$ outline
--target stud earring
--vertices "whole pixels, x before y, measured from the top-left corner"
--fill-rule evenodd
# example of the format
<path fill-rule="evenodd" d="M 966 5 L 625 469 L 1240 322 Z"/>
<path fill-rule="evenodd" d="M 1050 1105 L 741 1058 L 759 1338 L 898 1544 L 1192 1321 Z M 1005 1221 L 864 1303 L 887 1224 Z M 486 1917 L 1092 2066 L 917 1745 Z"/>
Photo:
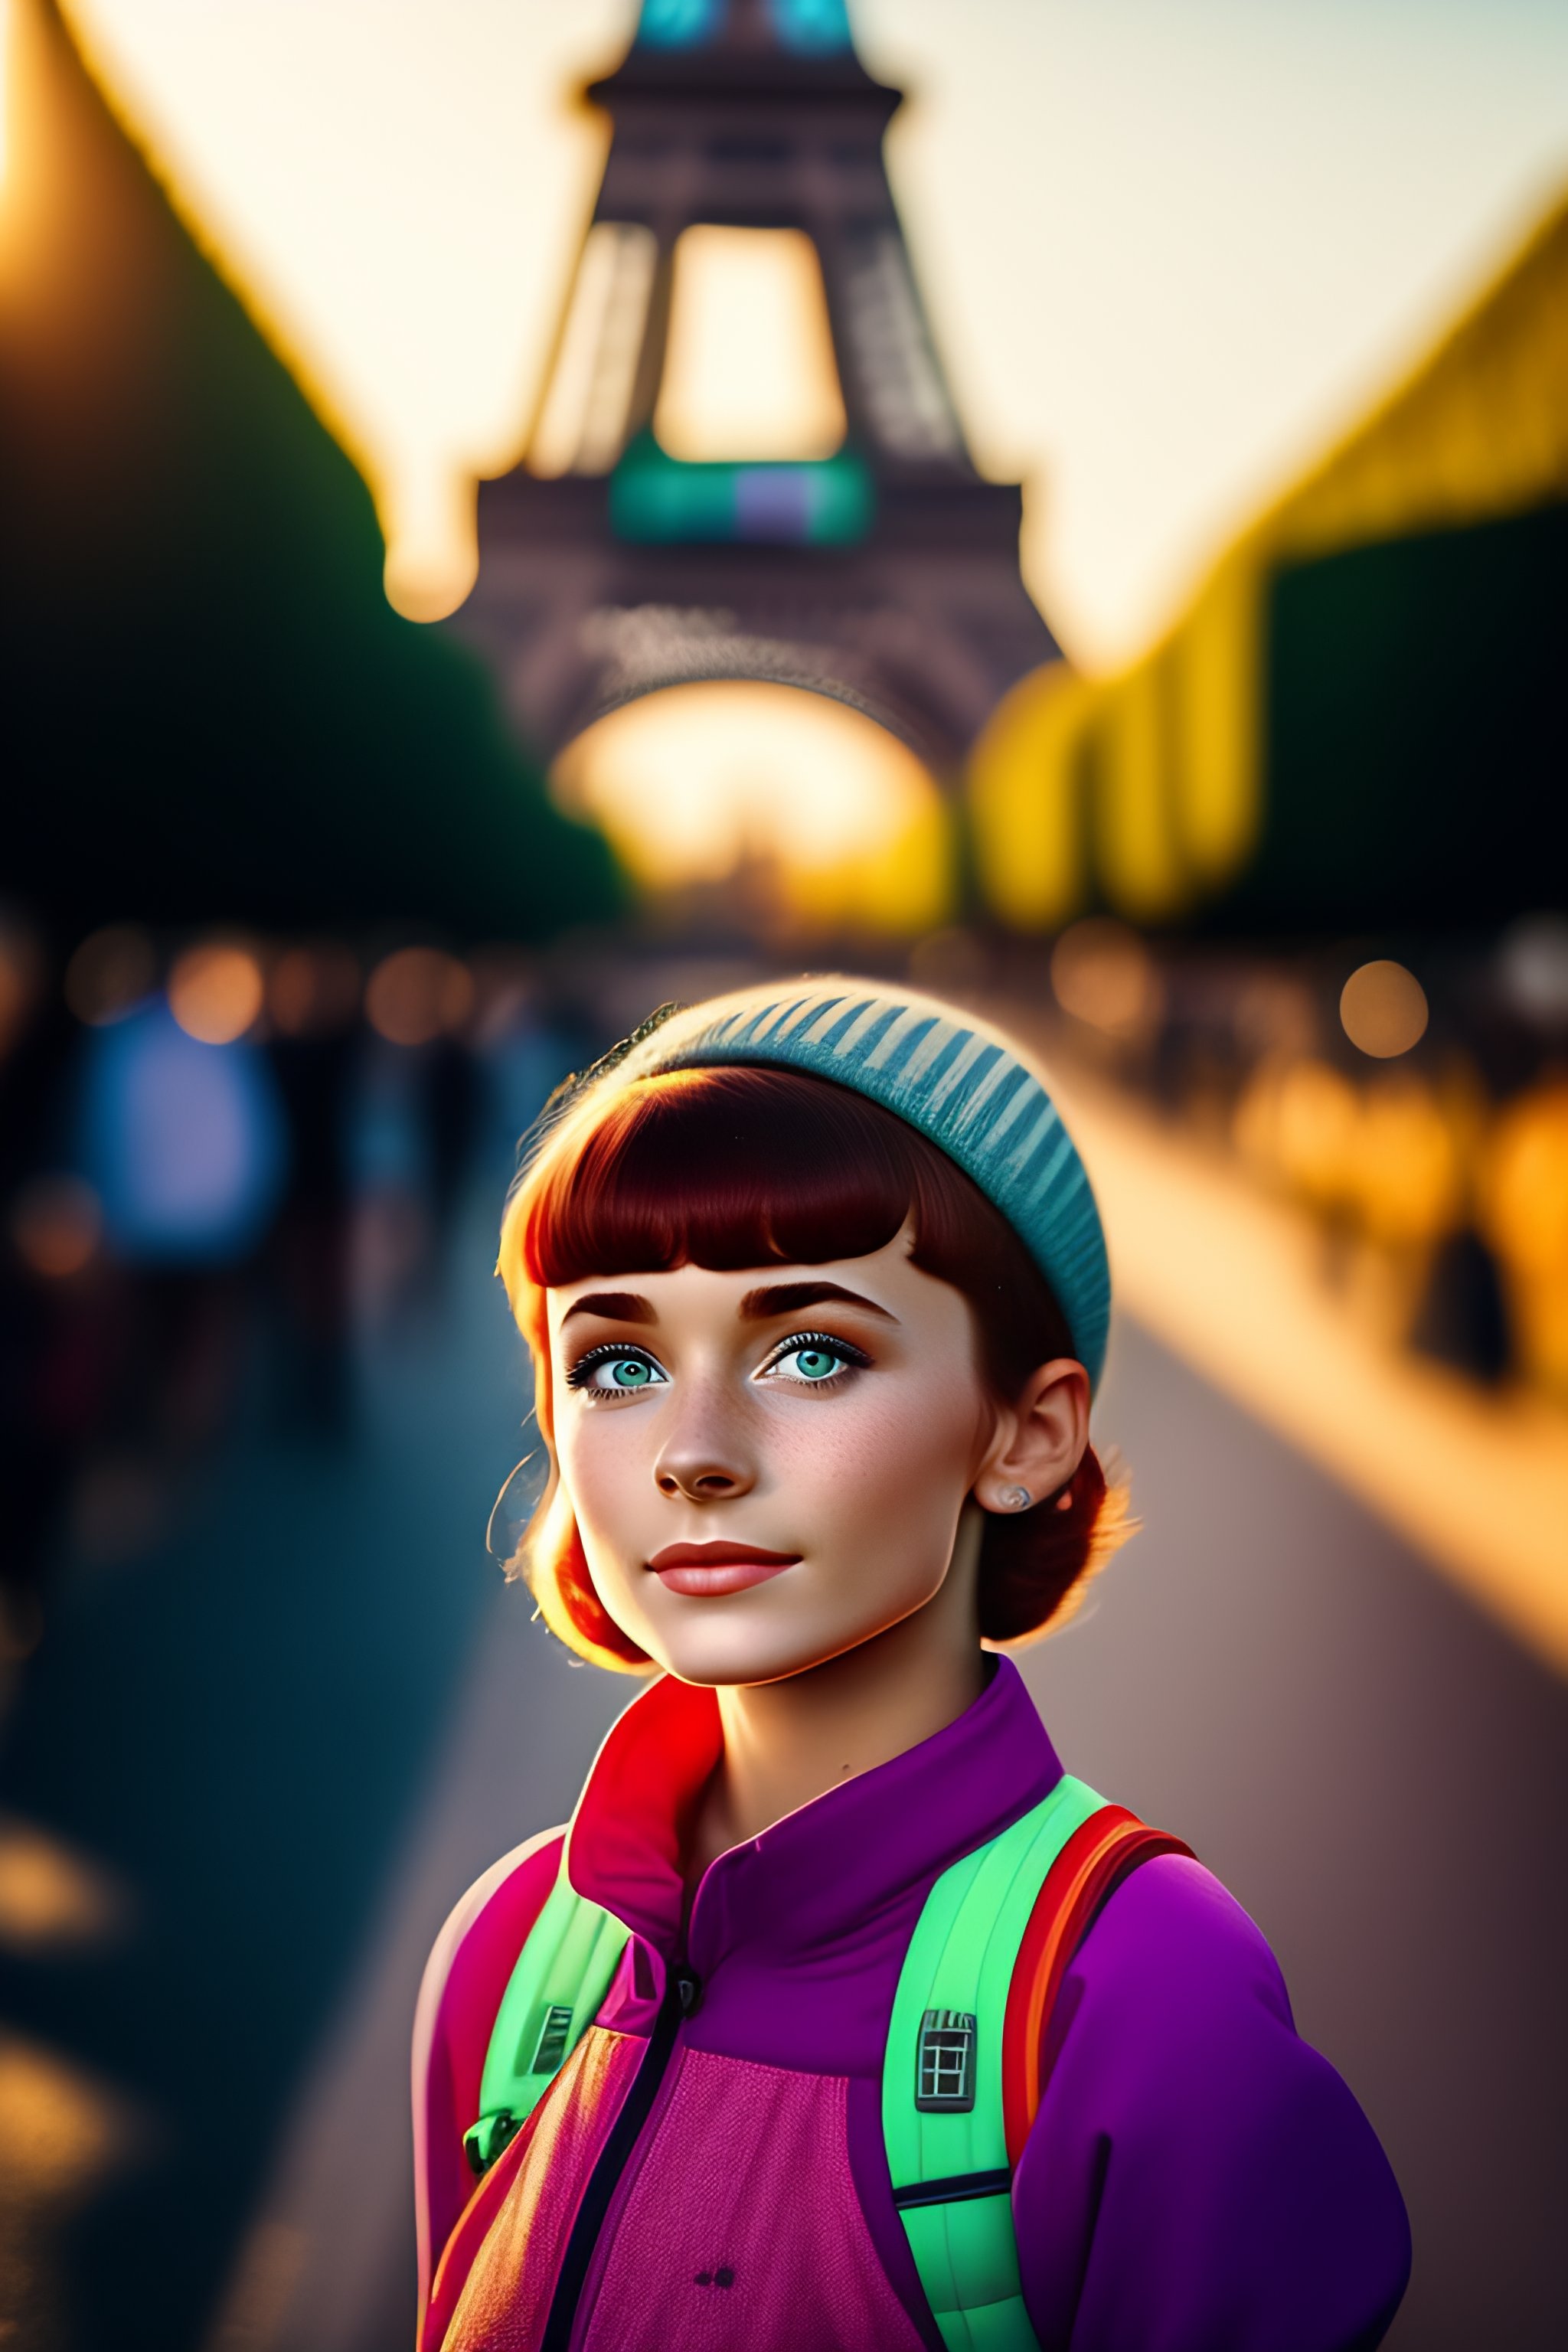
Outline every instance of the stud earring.
<path fill-rule="evenodd" d="M 1022 1509 L 1027 1507 L 1033 1499 L 1030 1491 L 1022 1486 L 1014 1486 L 1002 1490 L 1000 1500 L 1008 1509 Z"/>

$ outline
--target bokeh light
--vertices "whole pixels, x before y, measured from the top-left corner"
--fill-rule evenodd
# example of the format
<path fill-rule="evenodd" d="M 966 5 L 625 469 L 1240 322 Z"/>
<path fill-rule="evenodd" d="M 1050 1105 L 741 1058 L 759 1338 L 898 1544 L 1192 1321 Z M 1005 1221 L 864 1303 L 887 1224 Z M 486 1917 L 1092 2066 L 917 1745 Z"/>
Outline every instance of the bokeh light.
<path fill-rule="evenodd" d="M 81 1273 L 96 1255 L 102 1236 L 103 1216 L 100 1201 L 93 1188 L 79 1177 L 64 1172 L 40 1175 L 22 1189 L 11 1208 L 10 1234 L 18 1255 L 32 1273 L 47 1279 L 66 1279 Z"/>
<path fill-rule="evenodd" d="M 1374 1058 L 1393 1058 L 1412 1049 L 1426 1032 L 1429 1013 L 1426 996 L 1415 976 L 1397 961 L 1378 959 L 1359 967 L 1346 982 L 1341 995 L 1341 1018 L 1346 1035 L 1360 1051 Z"/>
<path fill-rule="evenodd" d="M 277 957 L 267 977 L 266 1002 L 268 1014 L 275 1028 L 284 1036 L 300 1037 L 341 1029 L 353 1021 L 359 1008 L 361 980 L 359 965 L 352 951 L 339 941 L 324 940 L 291 946 Z"/>
<path fill-rule="evenodd" d="M 1278 1054 L 1260 1062 L 1240 1097 L 1233 1121 L 1236 1146 L 1256 1174 L 1296 1195 L 1320 1213 L 1350 1220 L 1366 1238 L 1394 1252 L 1425 1249 L 1460 1224 L 1466 1202 L 1465 1120 L 1434 1087 L 1412 1071 L 1383 1075 L 1363 1088 L 1321 1058 Z"/>
<path fill-rule="evenodd" d="M 373 971 L 365 993 L 365 1013 L 372 1026 L 388 1042 L 405 1047 L 424 1046 L 443 1034 L 460 1031 L 472 1011 L 475 987 L 468 968 L 449 955 L 429 947 L 407 947 L 386 956 Z"/>
<path fill-rule="evenodd" d="M 19 1821 L 0 1819 L 0 1946 L 24 1953 L 96 1943 L 118 1926 L 125 1911 L 124 1899 L 103 1874 L 56 1839 Z"/>
<path fill-rule="evenodd" d="M 13 2210 L 20 2212 L 24 2202 L 48 2194 L 80 2193 L 121 2149 L 127 2134 L 121 2110 L 84 2074 L 54 2054 L 9 2034 L 0 2039 L 0 2196 L 16 2200 Z"/>
<path fill-rule="evenodd" d="M 1281 1056 L 1260 1063 L 1237 1108 L 1234 1129 L 1238 1149 L 1258 1173 L 1296 1193 L 1321 1210 L 1347 1203 L 1355 1185 L 1361 1105 L 1354 1087 L 1341 1073 L 1315 1056 L 1291 1059 Z"/>
<path fill-rule="evenodd" d="M 96 1027 L 122 1019 L 151 994 L 156 982 L 157 962 L 151 937 L 142 929 L 132 925 L 112 925 L 96 931 L 80 943 L 68 963 L 64 982 L 67 1003 L 78 1019 Z"/>
<path fill-rule="evenodd" d="M 1135 930 L 1110 918 L 1088 918 L 1065 930 L 1051 951 L 1050 973 L 1053 990 L 1063 1010 L 1091 1027 L 1123 1038 L 1146 1034 L 1159 1015 L 1163 994 L 1161 978 L 1147 946 Z"/>
<path fill-rule="evenodd" d="M 1568 1082 L 1560 1081 L 1528 1091 L 1509 1107 L 1500 1118 L 1493 1139 L 1486 1192 L 1490 1230 L 1500 1249 L 1520 1265 L 1547 1274 L 1568 1270 Z"/>
<path fill-rule="evenodd" d="M 26 1026 L 41 991 L 43 961 L 37 939 L 30 930 L 13 919 L 0 917 L 0 1057 L 8 1052 Z"/>
<path fill-rule="evenodd" d="M 1312 1053 L 1318 1045 L 1320 1024 L 1311 989 L 1300 977 L 1266 970 L 1239 979 L 1232 1000 L 1231 1021 L 1237 1039 L 1250 1056 L 1297 1056 Z"/>
<path fill-rule="evenodd" d="M 1457 1224 L 1464 1198 L 1458 1140 L 1434 1089 L 1413 1073 L 1390 1074 L 1373 1084 L 1363 1102 L 1357 1142 L 1359 1204 L 1366 1232 L 1391 1246 L 1431 1244 Z"/>
<path fill-rule="evenodd" d="M 515 946 L 499 943 L 481 949 L 470 957 L 468 966 L 474 983 L 474 1014 L 470 1035 L 476 1049 L 482 1051 L 500 1045 L 525 1020 L 535 992 L 534 972 L 529 957 Z"/>
<path fill-rule="evenodd" d="M 12 10 L 9 0 L 0 0 L 0 191 L 4 190 L 9 159 L 10 137 Z"/>
<path fill-rule="evenodd" d="M 917 941 L 911 950 L 908 966 L 910 980 L 918 988 L 935 993 L 962 999 L 983 987 L 988 975 L 990 961 L 984 941 L 972 931 L 956 925 L 935 931 Z"/>
<path fill-rule="evenodd" d="M 1502 941 L 1499 960 L 1500 973 L 1506 999 L 1522 1016 L 1544 1029 L 1568 1026 L 1568 916 L 1545 911 L 1526 917 L 1510 926 Z"/>
<path fill-rule="evenodd" d="M 1568 1402 L 1568 1081 L 1556 1077 L 1526 1090 L 1503 1110 L 1492 1136 L 1483 1169 L 1479 1204 L 1482 1228 L 1504 1267 L 1523 1370 L 1551 1393 Z"/>
<path fill-rule="evenodd" d="M 265 992 L 260 964 L 251 952 L 237 945 L 215 942 L 191 947 L 177 959 L 171 972 L 167 991 L 170 1008 L 178 1024 L 190 1036 L 205 1044 L 227 1045 L 245 1035 L 262 1010 Z"/>

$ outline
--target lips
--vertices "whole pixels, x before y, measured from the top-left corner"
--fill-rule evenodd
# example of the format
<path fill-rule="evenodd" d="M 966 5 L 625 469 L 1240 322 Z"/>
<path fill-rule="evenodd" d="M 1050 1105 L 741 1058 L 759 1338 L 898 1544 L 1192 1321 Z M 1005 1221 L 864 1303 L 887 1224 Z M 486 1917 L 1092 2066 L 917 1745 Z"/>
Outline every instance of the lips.
<path fill-rule="evenodd" d="M 767 1580 L 799 1562 L 800 1554 L 778 1552 L 728 1541 L 718 1540 L 703 1543 L 679 1543 L 668 1546 L 653 1556 L 647 1565 L 668 1590 L 695 1597 L 710 1597 L 737 1592 Z"/>

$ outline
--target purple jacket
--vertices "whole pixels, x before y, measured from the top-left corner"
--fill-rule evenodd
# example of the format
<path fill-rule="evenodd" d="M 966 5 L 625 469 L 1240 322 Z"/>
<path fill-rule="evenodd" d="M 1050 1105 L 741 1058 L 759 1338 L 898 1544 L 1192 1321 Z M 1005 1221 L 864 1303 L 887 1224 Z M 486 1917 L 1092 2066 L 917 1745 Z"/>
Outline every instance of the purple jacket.
<path fill-rule="evenodd" d="M 682 1895 L 676 1823 L 718 1758 L 720 1736 L 713 1694 L 661 1678 L 630 1706 L 605 1739 L 567 1833 L 571 1882 L 634 1931 L 606 2001 L 533 2117 L 476 2188 L 461 2151 L 501 1990 L 557 1869 L 561 1833 L 548 1832 L 495 1866 L 456 1910 L 431 1957 L 416 2025 L 415 2085 L 421 2251 L 421 2352 L 532 2352 L 548 2340 L 578 2352 L 914 2352 L 941 2347 L 892 2200 L 880 2128 L 880 2065 L 899 1967 L 921 1904 L 941 1872 L 1042 1799 L 1062 1770 L 1017 1672 L 1004 1657 L 984 1693 L 959 1719 L 910 1751 L 831 1790 L 712 1864 L 696 1891 L 685 1958 L 700 1994 L 677 2025 L 664 1989 L 678 1955 Z M 1112 1895 L 1084 1940 L 1054 2012 L 1049 2081 L 1014 2179 L 1014 2214 L 1025 2303 L 1044 2352 L 1342 2352 L 1379 2343 L 1409 2273 L 1409 2234 L 1398 2189 L 1371 2127 L 1333 2069 L 1297 2036 L 1279 1968 L 1257 1928 L 1213 1877 L 1191 1859 L 1150 1860 Z"/>

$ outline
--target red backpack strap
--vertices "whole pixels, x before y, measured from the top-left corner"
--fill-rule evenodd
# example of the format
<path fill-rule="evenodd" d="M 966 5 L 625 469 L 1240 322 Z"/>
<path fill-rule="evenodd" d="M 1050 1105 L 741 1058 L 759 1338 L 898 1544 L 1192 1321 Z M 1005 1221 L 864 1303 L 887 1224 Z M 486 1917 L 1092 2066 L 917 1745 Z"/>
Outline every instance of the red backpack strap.
<path fill-rule="evenodd" d="M 475 2187 L 463 2150 L 463 2137 L 478 2109 L 483 2065 L 497 2011 L 518 1955 L 556 1879 L 564 1832 L 556 1828 L 526 1842 L 486 1872 L 456 1907 L 437 1940 L 421 1987 L 415 2025 L 413 2074 L 416 2210 L 422 2328 L 439 2258 Z"/>
<path fill-rule="evenodd" d="M 1191 1855 L 1191 1849 L 1173 1835 L 1149 1827 L 1125 1808 L 1107 1804 L 1094 1812 L 1068 1840 L 1047 1876 L 1029 1917 L 1014 1968 L 1005 2017 L 1002 2056 L 1004 2123 L 1009 2164 L 1016 2165 L 1037 2111 L 1046 2084 L 1045 2044 L 1055 2003 L 1066 1973 L 1101 1906 L 1133 1868 L 1159 1854 Z"/>

